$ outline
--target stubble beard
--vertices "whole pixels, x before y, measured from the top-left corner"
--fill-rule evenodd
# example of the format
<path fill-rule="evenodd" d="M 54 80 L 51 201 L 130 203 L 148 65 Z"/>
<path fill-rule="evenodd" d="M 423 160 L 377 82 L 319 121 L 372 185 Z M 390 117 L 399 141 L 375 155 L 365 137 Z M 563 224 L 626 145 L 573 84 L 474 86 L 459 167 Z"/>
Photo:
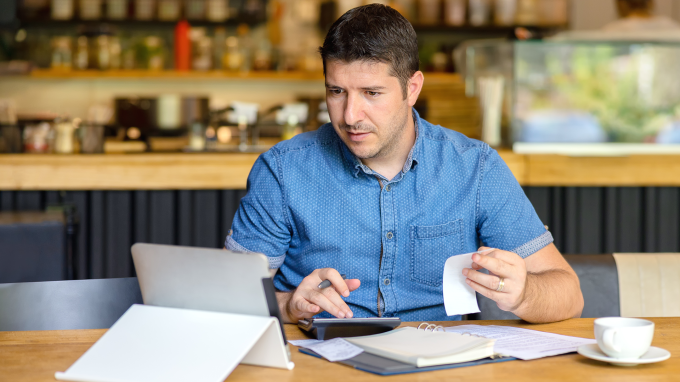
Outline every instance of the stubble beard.
<path fill-rule="evenodd" d="M 378 130 L 375 126 L 364 124 L 353 125 L 353 126 L 344 125 L 340 128 L 346 131 L 350 130 L 355 133 L 362 132 L 367 132 L 376 133 L 379 140 L 375 148 L 369 152 L 359 153 L 354 150 L 348 143 L 347 146 L 354 155 L 360 159 L 371 159 L 385 157 L 389 155 L 396 150 L 407 126 L 408 109 L 404 108 L 402 113 L 397 113 L 388 124 L 388 128 L 383 131 L 382 134 L 378 135 Z M 380 141 L 383 136 L 385 141 Z"/>

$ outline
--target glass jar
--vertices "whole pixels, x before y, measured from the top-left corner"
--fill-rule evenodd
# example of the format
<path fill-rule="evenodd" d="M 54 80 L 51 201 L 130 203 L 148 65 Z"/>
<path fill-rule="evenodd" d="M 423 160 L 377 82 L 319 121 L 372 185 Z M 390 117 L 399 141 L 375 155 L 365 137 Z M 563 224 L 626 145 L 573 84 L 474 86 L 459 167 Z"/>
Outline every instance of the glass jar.
<path fill-rule="evenodd" d="M 51 18 L 54 20 L 72 20 L 74 13 L 74 0 L 52 0 L 51 7 Z"/>
<path fill-rule="evenodd" d="M 185 5 L 185 15 L 188 20 L 204 20 L 206 16 L 206 0 L 186 0 Z"/>
<path fill-rule="evenodd" d="M 461 26 L 465 24 L 466 18 L 466 10 L 467 0 L 444 0 L 445 9 L 444 12 L 444 20 L 446 25 L 453 26 Z"/>
<path fill-rule="evenodd" d="M 33 125 L 25 125 L 23 134 L 24 148 L 24 152 L 29 153 L 47 153 L 51 152 L 54 139 L 54 133 L 51 124 L 47 122 L 43 122 Z"/>
<path fill-rule="evenodd" d="M 72 49 L 71 38 L 67 36 L 59 36 L 52 39 L 52 53 L 51 68 L 54 70 L 71 70 L 72 66 Z"/>
<path fill-rule="evenodd" d="M 496 25 L 507 26 L 513 25 L 515 22 L 515 17 L 517 9 L 517 0 L 495 0 L 494 19 Z"/>
<path fill-rule="evenodd" d="M 89 59 L 88 38 L 85 36 L 78 36 L 77 41 L 76 50 L 74 62 L 74 68 L 78 70 L 87 70 L 89 65 Z"/>
<path fill-rule="evenodd" d="M 222 67 L 227 70 L 234 71 L 242 70 L 241 69 L 245 62 L 245 57 L 244 52 L 240 49 L 238 36 L 231 36 L 226 39 L 225 43 L 226 49 L 222 61 Z"/>
<path fill-rule="evenodd" d="M 209 21 L 218 22 L 223 22 L 229 17 L 229 13 L 228 4 L 227 0 L 207 0 L 207 10 L 206 17 Z"/>
<path fill-rule="evenodd" d="M 440 20 L 440 7 L 441 3 L 440 0 L 419 0 L 418 5 L 418 23 L 421 25 L 435 25 L 439 24 Z"/>
<path fill-rule="evenodd" d="M 104 125 L 99 125 L 85 124 L 78 127 L 81 153 L 91 154 L 96 153 L 104 153 Z"/>
<path fill-rule="evenodd" d="M 135 0 L 135 20 L 150 20 L 154 19 L 156 9 L 155 8 L 155 0 Z"/>
<path fill-rule="evenodd" d="M 212 69 L 212 44 L 212 39 L 207 36 L 203 36 L 192 42 L 192 69 L 200 71 L 206 71 Z"/>
<path fill-rule="evenodd" d="M 174 21 L 178 20 L 180 16 L 180 12 L 181 8 L 179 0 L 159 0 L 158 7 L 158 19 L 162 21 Z"/>
<path fill-rule="evenodd" d="M 146 68 L 150 70 L 162 70 L 164 67 L 164 51 L 162 41 L 159 37 L 155 36 L 149 36 L 144 39 L 145 52 L 146 56 L 145 64 L 146 62 Z"/>
<path fill-rule="evenodd" d="M 123 20 L 127 18 L 128 14 L 128 0 L 107 0 L 107 18 L 113 20 Z"/>
<path fill-rule="evenodd" d="M 102 13 L 102 4 L 101 0 L 80 0 L 79 9 L 80 19 L 85 20 L 98 20 L 102 17 L 101 11 Z"/>
<path fill-rule="evenodd" d="M 490 0 L 470 0 L 469 5 L 469 14 L 470 24 L 474 26 L 478 26 L 487 25 L 489 21 L 490 17 Z"/>

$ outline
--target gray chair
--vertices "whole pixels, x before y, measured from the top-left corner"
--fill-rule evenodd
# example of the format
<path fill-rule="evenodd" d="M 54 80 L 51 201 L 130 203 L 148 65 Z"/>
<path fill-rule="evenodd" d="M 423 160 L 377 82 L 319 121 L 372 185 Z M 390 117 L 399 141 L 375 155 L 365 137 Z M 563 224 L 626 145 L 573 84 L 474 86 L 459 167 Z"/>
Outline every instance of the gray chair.
<path fill-rule="evenodd" d="M 64 216 L 62 212 L 53 212 L 26 211 L 22 212 L 0 212 L 0 242 L 3 246 L 0 250 L 0 283 L 11 283 L 65 280 L 68 275 L 66 249 L 66 234 Z"/>
<path fill-rule="evenodd" d="M 611 253 L 602 255 L 563 255 L 567 261 L 578 275 L 584 299 L 584 307 L 581 317 L 586 318 L 591 318 L 620 315 L 618 276 L 616 264 Z M 485 320 L 495 320 L 518 319 L 516 315 L 499 309 L 494 301 L 477 294 L 480 311 L 474 318 Z"/>
<path fill-rule="evenodd" d="M 133 304 L 142 304 L 142 298 L 137 278 L 119 278 L 113 279 L 79 280 L 0 284 L 0 331 L 51 330 L 84 329 L 96 329 L 109 328 Z"/>

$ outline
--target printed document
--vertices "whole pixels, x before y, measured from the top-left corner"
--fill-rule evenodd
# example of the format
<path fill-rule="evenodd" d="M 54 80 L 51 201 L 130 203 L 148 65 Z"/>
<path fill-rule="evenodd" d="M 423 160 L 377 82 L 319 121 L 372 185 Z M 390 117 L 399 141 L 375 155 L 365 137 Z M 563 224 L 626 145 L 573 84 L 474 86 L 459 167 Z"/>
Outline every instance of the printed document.
<path fill-rule="evenodd" d="M 502 326 L 461 325 L 461 326 L 446 327 L 444 331 L 483 337 L 490 339 L 496 339 L 494 347 L 494 351 L 499 354 L 518 358 L 524 360 L 530 360 L 544 357 L 576 352 L 577 348 L 582 345 L 596 343 L 596 340 L 577 337 L 567 336 L 521 328 Z"/>
<path fill-rule="evenodd" d="M 456 255 L 449 258 L 446 262 L 444 267 L 443 282 L 443 292 L 445 309 L 448 316 L 475 313 L 480 312 L 476 297 L 476 291 L 465 282 L 466 277 L 462 273 L 463 268 L 471 268 L 473 262 L 471 258 L 473 254 L 478 252 Z"/>
<path fill-rule="evenodd" d="M 355 356 L 365 351 L 361 348 L 348 342 L 341 338 L 335 338 L 333 339 L 324 341 L 314 340 L 289 341 L 292 345 L 303 347 L 313 351 L 330 361 L 333 362 L 346 360 Z"/>

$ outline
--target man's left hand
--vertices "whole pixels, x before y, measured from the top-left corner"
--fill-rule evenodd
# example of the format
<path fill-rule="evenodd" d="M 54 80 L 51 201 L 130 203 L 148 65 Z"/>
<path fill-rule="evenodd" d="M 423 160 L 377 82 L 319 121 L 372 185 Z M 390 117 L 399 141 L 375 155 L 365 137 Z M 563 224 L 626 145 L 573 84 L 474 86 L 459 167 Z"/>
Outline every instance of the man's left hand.
<path fill-rule="evenodd" d="M 525 260 L 518 255 L 514 253 L 497 249 L 492 249 L 485 247 L 480 247 L 477 252 L 491 250 L 487 252 L 473 254 L 472 258 L 473 262 L 472 267 L 463 269 L 463 274 L 467 277 L 465 281 L 476 291 L 486 297 L 495 301 L 500 309 L 511 312 L 517 310 L 525 299 L 527 272 Z M 489 274 L 478 272 L 481 268 L 487 269 Z"/>

